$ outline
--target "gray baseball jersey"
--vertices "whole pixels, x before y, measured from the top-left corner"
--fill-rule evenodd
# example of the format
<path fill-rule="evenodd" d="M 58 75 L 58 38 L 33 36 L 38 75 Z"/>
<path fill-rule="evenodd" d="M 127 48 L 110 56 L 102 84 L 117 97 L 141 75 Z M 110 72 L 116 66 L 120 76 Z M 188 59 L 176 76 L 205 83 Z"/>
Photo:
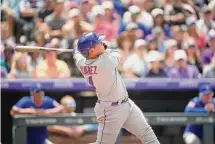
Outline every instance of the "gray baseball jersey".
<path fill-rule="evenodd" d="M 80 54 L 78 53 L 74 55 L 74 58 L 76 62 L 76 64 L 78 68 L 89 83 L 91 85 L 95 88 L 97 95 L 99 100 L 104 101 L 111 101 L 113 102 L 128 97 L 127 91 L 124 84 L 123 80 L 119 73 L 117 68 L 120 62 L 119 58 L 120 54 L 117 50 L 107 50 L 102 54 L 101 54 L 98 58 L 89 60 L 85 58 Z"/>

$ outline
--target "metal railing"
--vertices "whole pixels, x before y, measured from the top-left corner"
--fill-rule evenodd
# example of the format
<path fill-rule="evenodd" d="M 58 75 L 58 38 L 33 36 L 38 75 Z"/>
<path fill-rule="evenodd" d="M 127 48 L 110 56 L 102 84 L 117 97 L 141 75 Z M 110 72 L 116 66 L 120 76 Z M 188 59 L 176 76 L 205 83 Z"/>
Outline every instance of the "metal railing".
<path fill-rule="evenodd" d="M 96 123 L 96 118 L 94 114 L 78 114 L 77 116 L 65 115 L 56 115 L 44 116 L 22 115 L 18 115 L 14 116 L 13 127 L 13 144 L 27 144 L 27 127 L 45 126 L 52 125 L 72 125 L 91 124 Z M 203 125 L 203 143 L 206 144 L 214 144 L 214 132 L 215 118 L 215 114 L 194 114 L 174 113 L 144 113 L 145 116 L 147 120 L 150 125 L 185 125 L 189 123 L 190 124 L 199 124 Z M 116 143 L 120 143 L 119 141 Z"/>

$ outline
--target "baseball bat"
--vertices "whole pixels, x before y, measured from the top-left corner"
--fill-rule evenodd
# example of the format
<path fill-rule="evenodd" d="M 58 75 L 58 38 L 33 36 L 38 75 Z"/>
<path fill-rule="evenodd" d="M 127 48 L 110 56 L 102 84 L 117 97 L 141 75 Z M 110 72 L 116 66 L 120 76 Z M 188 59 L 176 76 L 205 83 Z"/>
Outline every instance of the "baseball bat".
<path fill-rule="evenodd" d="M 31 52 L 35 53 L 44 52 L 52 51 L 61 52 L 73 52 L 73 50 L 72 49 L 68 49 L 56 48 L 48 48 L 44 47 L 32 46 L 16 46 L 16 51 L 21 52 Z"/>

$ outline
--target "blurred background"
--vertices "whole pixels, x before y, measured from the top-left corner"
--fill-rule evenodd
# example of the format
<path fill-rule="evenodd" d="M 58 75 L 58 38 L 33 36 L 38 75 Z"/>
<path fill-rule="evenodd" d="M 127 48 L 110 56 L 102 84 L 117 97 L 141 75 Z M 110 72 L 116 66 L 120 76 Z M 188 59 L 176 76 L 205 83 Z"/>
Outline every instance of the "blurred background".
<path fill-rule="evenodd" d="M 20 80 L 17 85 L 10 85 L 1 91 L 2 107 L 2 144 L 12 144 L 12 119 L 10 115 L 10 110 L 15 103 L 25 95 L 29 95 L 29 91 L 24 88 L 26 83 L 30 81 L 51 81 L 50 79 L 58 80 L 53 85 L 61 87 L 66 87 L 64 80 L 67 79 L 83 78 L 81 74 L 75 66 L 71 53 L 20 53 L 15 51 L 15 45 L 43 46 L 41 47 L 73 49 L 76 45 L 78 38 L 86 32 L 94 32 L 105 35 L 105 42 L 109 48 L 115 49 L 119 49 L 124 62 L 119 67 L 119 71 L 126 80 L 137 80 L 145 79 L 145 81 L 158 80 L 166 84 L 166 80 L 177 80 L 179 83 L 181 79 L 194 80 L 199 80 L 204 79 L 204 82 L 215 82 L 215 72 L 215 0 L 1 0 L 1 80 L 14 82 Z M 190 85 L 196 85 L 189 89 L 183 89 L 176 85 L 172 91 L 171 88 L 153 88 L 146 90 L 133 88 L 128 90 L 130 96 L 144 112 L 184 112 L 185 107 L 191 98 L 198 96 L 198 84 L 194 81 Z M 93 108 L 96 101 L 95 92 L 85 88 L 56 90 L 54 88 L 45 90 L 46 94 L 62 104 L 62 98 L 67 95 L 77 102 L 72 112 L 81 113 L 93 113 Z M 96 137 L 96 125 L 89 128 L 79 127 L 75 128 L 73 133 L 62 135 L 51 130 L 49 132 L 49 136 L 53 143 L 82 143 L 93 142 Z M 184 126 L 157 126 L 153 128 L 161 143 L 168 144 L 183 144 L 182 134 L 183 136 Z M 126 131 L 123 131 L 123 137 L 125 142 L 135 144 L 140 142 Z M 23 86 L 23 90 L 18 88 Z"/>

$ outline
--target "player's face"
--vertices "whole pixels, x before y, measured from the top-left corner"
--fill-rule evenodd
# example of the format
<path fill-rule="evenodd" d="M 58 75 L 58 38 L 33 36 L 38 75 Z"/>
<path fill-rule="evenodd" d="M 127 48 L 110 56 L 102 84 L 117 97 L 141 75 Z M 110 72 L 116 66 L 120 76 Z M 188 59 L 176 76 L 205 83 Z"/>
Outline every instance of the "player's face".
<path fill-rule="evenodd" d="M 211 102 L 214 94 L 212 91 L 211 93 L 202 95 L 201 96 L 202 101 L 206 104 Z"/>
<path fill-rule="evenodd" d="M 36 92 L 31 92 L 31 96 L 33 96 L 34 100 L 39 101 L 41 101 L 43 99 L 44 93 L 43 91 L 40 91 Z"/>
<path fill-rule="evenodd" d="M 96 58 L 103 53 L 104 53 L 105 49 L 102 42 L 101 42 L 97 44 L 92 48 L 90 49 L 89 54 L 89 58 Z"/>

